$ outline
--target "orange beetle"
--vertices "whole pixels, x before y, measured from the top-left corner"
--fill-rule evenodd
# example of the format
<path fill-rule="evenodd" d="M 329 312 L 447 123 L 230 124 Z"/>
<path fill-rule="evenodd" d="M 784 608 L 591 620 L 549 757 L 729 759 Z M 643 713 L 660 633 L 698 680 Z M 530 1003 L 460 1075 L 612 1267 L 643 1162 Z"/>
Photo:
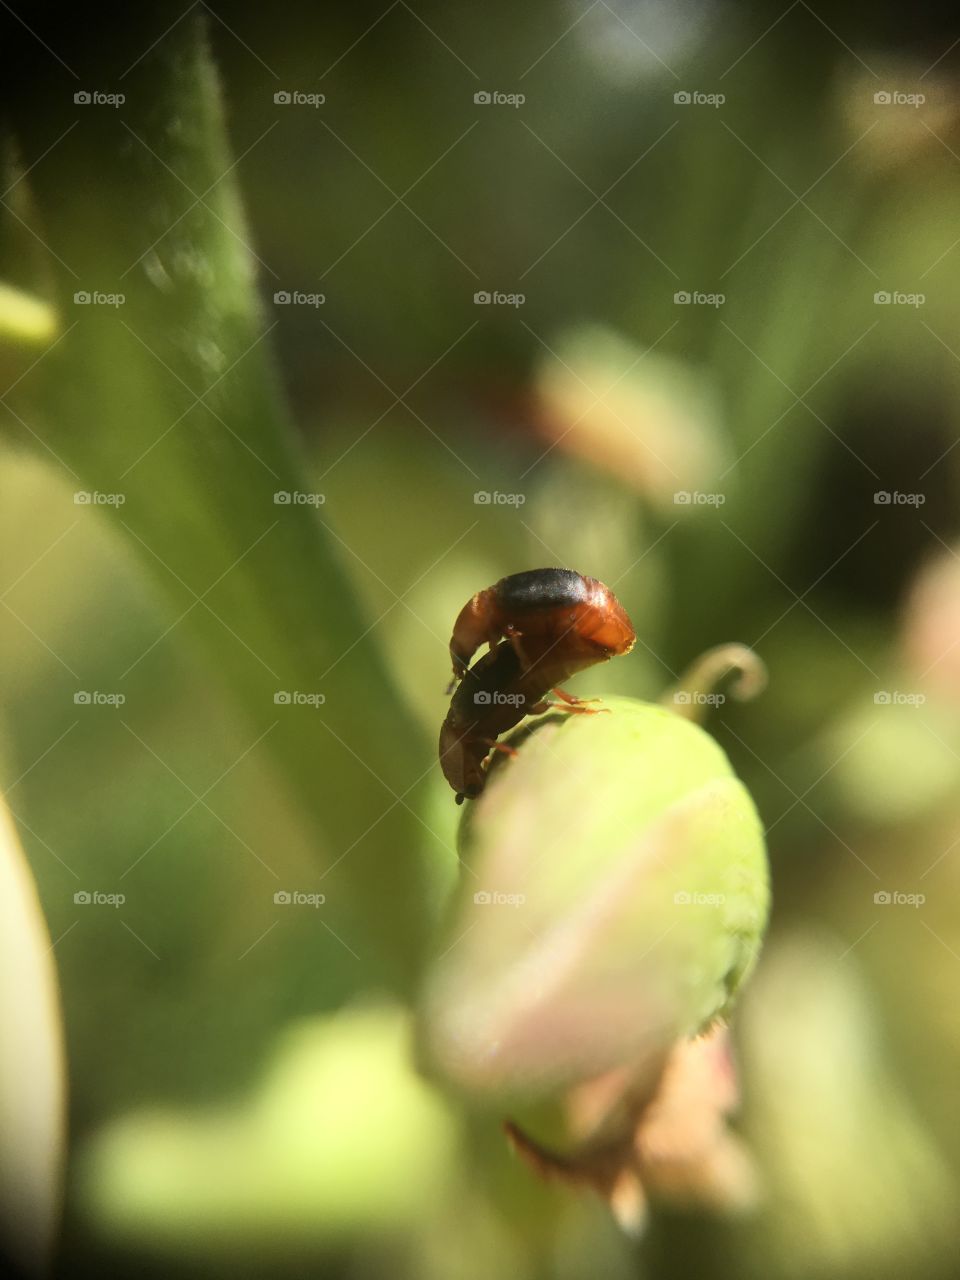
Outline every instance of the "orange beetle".
<path fill-rule="evenodd" d="M 461 678 L 476 650 L 486 641 L 492 650 L 503 637 L 530 647 L 546 640 L 561 646 L 564 653 L 590 654 L 590 661 L 584 665 L 629 652 L 636 639 L 630 619 L 612 591 L 602 582 L 567 569 L 549 568 L 516 573 L 475 594 L 457 615 L 450 644 L 454 681 Z"/>
<path fill-rule="evenodd" d="M 485 760 L 494 748 L 509 751 L 496 740 L 528 715 L 540 714 L 554 706 L 573 712 L 593 710 L 556 686 L 576 672 L 632 650 L 636 636 L 628 616 L 611 590 L 599 581 L 566 569 L 550 568 L 510 575 L 472 597 L 456 619 L 450 644 L 456 689 L 440 735 L 440 761 L 446 778 L 457 794 L 457 802 L 480 795 L 486 779 Z M 469 661 L 484 641 L 491 649 L 470 668 Z M 562 700 L 561 704 L 544 701 L 551 690 Z"/>

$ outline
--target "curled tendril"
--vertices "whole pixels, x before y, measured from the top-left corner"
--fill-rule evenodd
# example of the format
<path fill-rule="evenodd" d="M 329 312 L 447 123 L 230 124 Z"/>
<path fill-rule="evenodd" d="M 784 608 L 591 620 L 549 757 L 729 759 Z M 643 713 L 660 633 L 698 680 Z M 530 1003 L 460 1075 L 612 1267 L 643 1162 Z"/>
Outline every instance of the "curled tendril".
<path fill-rule="evenodd" d="M 739 701 L 748 701 L 759 695 L 767 685 L 767 671 L 762 659 L 747 646 L 737 643 L 728 643 L 707 650 L 688 667 L 675 685 L 668 689 L 661 699 L 662 704 L 691 719 L 700 720 L 707 707 L 715 701 L 710 696 L 719 684 L 732 674 L 735 678 L 729 687 L 730 695 Z"/>

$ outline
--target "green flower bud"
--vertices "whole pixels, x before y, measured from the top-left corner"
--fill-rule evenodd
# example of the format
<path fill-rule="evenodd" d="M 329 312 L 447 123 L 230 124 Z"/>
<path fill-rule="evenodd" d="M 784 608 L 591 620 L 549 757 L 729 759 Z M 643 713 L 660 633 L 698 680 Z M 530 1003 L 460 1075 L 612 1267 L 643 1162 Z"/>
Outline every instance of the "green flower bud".
<path fill-rule="evenodd" d="M 544 717 L 514 734 L 515 758 L 496 763 L 482 796 L 468 809 L 461 826 L 461 854 L 465 867 L 444 937 L 428 973 L 421 1002 L 421 1042 L 429 1068 L 450 1085 L 500 1109 L 553 1097 L 612 1071 L 627 1071 L 633 1080 L 654 1080 L 675 1043 L 700 1033 L 728 1011 L 735 992 L 754 963 L 768 915 L 769 891 L 763 831 L 753 804 L 718 744 L 697 725 L 666 708 L 624 698 L 610 698 L 602 713 Z M 690 695 L 680 694 L 680 710 L 689 710 Z"/>

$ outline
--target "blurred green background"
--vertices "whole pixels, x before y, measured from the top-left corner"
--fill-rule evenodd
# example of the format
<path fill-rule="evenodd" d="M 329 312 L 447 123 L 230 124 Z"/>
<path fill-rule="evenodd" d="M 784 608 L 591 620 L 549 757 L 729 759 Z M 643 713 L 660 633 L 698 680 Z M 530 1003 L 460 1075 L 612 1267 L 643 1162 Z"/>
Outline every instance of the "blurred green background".
<path fill-rule="evenodd" d="M 59 968 L 69 1068 L 70 1129 L 61 1274 L 579 1277 L 952 1275 L 958 1246 L 960 873 L 960 338 L 960 99 L 954 29 L 932 8 L 633 3 L 250 5 L 7 6 L 1 58 L 0 359 L 2 786 L 37 884 Z M 576 692 L 656 697 L 699 652 L 726 639 L 752 644 L 770 667 L 770 689 L 751 707 L 723 706 L 709 724 L 754 795 L 768 830 L 776 908 L 769 942 L 735 1027 L 745 1095 L 741 1123 L 761 1169 L 764 1204 L 742 1222 L 660 1213 L 639 1247 L 622 1241 L 600 1204 L 535 1184 L 506 1154 L 495 1120 L 470 1118 L 411 1069 L 407 1007 L 455 867 L 456 806 L 435 762 L 452 617 L 472 593 L 510 571 L 566 564 L 614 586 L 640 636 L 631 658 L 583 675 Z M 120 906 L 76 894 L 124 895 Z"/>

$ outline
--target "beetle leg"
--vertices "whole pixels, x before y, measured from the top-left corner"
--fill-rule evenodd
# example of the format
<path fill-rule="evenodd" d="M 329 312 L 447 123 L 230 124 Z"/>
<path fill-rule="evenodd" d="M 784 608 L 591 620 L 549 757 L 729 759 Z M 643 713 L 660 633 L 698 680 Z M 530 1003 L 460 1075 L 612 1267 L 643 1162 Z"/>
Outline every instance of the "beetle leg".
<path fill-rule="evenodd" d="M 483 738 L 478 740 L 491 748 L 511 757 L 515 757 L 519 754 L 517 749 L 507 744 L 494 739 Z"/>
<path fill-rule="evenodd" d="M 611 714 L 610 709 L 603 707 L 595 707 L 587 705 L 588 701 L 599 701 L 599 699 L 583 700 L 571 698 L 570 694 L 566 695 L 563 701 L 543 701 L 531 710 L 533 714 L 539 714 L 548 710 L 553 709 L 572 714 Z M 557 689 L 552 692 L 562 692 Z"/>
<path fill-rule="evenodd" d="M 528 671 L 532 665 L 525 653 L 521 641 L 523 633 L 513 625 L 509 624 L 504 627 L 503 635 L 510 643 L 518 657 L 524 671 Z"/>
<path fill-rule="evenodd" d="M 452 668 L 452 677 L 447 686 L 445 692 L 448 697 L 451 694 L 468 669 L 468 662 L 463 659 L 460 655 L 451 650 Z"/>
<path fill-rule="evenodd" d="M 598 698 L 584 699 L 570 694 L 565 690 L 558 688 L 554 688 L 550 691 L 571 707 L 581 707 L 586 703 L 602 701 Z"/>

